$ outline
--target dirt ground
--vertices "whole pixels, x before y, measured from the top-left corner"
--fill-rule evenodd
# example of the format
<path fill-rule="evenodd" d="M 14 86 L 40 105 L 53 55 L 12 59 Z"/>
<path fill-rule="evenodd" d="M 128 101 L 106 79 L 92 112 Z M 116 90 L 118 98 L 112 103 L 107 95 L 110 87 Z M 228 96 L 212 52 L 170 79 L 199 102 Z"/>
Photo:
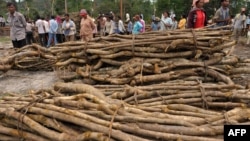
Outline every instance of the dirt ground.
<path fill-rule="evenodd" d="M 25 71 L 15 70 L 11 70 L 4 73 L 0 71 L 0 93 L 27 93 L 33 90 L 45 89 L 53 87 L 53 84 L 58 81 L 59 81 L 59 79 L 56 72 L 36 71 Z M 4 41 L 0 42 L 0 58 L 1 58 L 8 55 L 8 52 L 13 51 L 12 49 L 12 45 L 10 41 Z"/>
<path fill-rule="evenodd" d="M 60 81 L 58 77 L 56 72 L 36 71 L 27 71 L 11 70 L 5 73 L 4 73 L 0 71 L 0 93 L 27 93 L 32 90 L 44 89 L 51 88 L 55 82 Z M 250 58 L 250 46 L 245 46 L 246 39 L 245 37 L 241 37 L 241 41 L 235 48 L 233 54 L 234 54 L 241 58 Z M 10 41 L 1 41 L 0 44 L 0 58 L 1 58 L 8 55 L 8 51 L 12 50 L 12 45 Z M 232 79 L 238 84 L 245 85 L 250 81 L 250 75 L 240 75 Z"/>

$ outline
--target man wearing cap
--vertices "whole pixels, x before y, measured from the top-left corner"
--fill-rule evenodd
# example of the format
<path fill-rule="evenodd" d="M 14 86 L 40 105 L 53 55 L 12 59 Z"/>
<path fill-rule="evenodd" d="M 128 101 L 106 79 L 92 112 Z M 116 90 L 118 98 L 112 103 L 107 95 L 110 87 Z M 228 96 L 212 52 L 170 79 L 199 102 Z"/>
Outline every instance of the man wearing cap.
<path fill-rule="evenodd" d="M 160 18 L 159 17 L 155 17 L 153 21 L 152 19 L 151 27 L 151 31 L 158 31 L 160 28 Z"/>
<path fill-rule="evenodd" d="M 233 26 L 234 24 L 234 30 L 233 32 L 234 38 L 236 41 L 237 43 L 241 34 L 243 28 L 244 30 L 245 26 L 245 22 L 246 18 L 245 12 L 245 8 L 241 8 L 241 13 L 239 13 L 235 16 L 235 20 Z"/>
<path fill-rule="evenodd" d="M 95 25 L 93 21 L 88 15 L 86 10 L 84 9 L 83 8 L 80 12 L 80 16 L 82 17 L 80 26 L 81 26 L 80 32 L 80 36 L 82 40 L 83 41 L 87 42 L 91 40 L 93 37 L 93 30 L 95 29 Z"/>

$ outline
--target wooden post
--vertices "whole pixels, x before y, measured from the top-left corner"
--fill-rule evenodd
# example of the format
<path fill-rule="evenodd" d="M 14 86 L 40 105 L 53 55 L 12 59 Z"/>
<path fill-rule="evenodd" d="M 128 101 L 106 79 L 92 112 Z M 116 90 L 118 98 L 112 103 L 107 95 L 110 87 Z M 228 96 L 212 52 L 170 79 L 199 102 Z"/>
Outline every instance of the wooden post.
<path fill-rule="evenodd" d="M 123 18 L 123 2 L 124 1 L 120 0 L 120 14 L 122 20 Z"/>
<path fill-rule="evenodd" d="M 54 15 L 54 0 L 52 0 L 51 9 L 51 15 Z"/>
<path fill-rule="evenodd" d="M 68 13 L 67 4 L 67 0 L 65 0 L 65 13 Z"/>

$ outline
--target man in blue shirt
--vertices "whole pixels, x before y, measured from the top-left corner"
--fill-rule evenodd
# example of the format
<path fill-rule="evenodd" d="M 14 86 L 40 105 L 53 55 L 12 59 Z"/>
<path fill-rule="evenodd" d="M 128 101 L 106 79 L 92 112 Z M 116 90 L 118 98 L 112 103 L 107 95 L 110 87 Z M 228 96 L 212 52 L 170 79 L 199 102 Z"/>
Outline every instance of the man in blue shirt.
<path fill-rule="evenodd" d="M 53 38 L 54 44 L 55 46 L 57 43 L 56 32 L 57 34 L 58 24 L 56 20 L 55 21 L 55 16 L 51 16 L 51 20 L 49 22 L 49 38 L 48 42 L 47 47 L 50 47 L 50 45 L 52 41 Z"/>

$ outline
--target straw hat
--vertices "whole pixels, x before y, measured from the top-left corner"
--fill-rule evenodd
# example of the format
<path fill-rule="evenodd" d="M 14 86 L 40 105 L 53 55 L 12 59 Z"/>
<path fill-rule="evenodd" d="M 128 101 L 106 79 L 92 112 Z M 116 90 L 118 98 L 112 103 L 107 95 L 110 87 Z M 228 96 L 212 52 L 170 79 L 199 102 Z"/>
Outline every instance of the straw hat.
<path fill-rule="evenodd" d="M 159 17 L 155 17 L 155 21 L 159 22 L 160 20 L 160 18 Z"/>

